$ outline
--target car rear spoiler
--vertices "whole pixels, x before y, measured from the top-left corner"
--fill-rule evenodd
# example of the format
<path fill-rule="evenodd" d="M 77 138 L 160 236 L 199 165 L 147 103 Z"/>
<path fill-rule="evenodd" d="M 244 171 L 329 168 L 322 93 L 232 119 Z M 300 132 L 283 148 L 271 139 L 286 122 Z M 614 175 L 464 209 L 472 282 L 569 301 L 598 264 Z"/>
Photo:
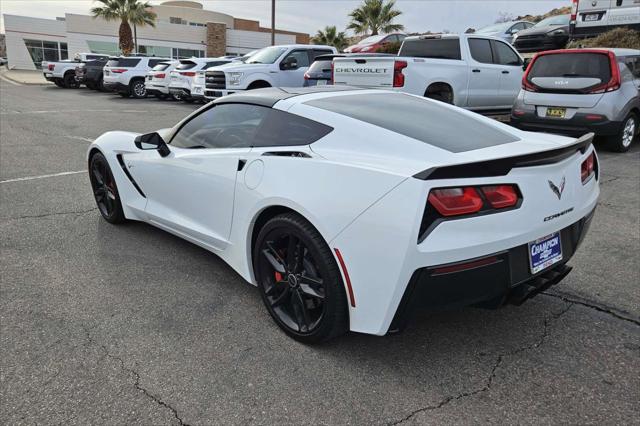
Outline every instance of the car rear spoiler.
<path fill-rule="evenodd" d="M 431 168 L 418 173 L 412 177 L 422 180 L 451 179 L 461 178 L 505 176 L 514 168 L 536 166 L 557 163 L 573 155 L 578 151 L 584 154 L 593 141 L 594 133 L 588 133 L 579 138 L 571 145 L 558 149 L 537 153 L 486 161 L 456 165 L 452 166 Z"/>

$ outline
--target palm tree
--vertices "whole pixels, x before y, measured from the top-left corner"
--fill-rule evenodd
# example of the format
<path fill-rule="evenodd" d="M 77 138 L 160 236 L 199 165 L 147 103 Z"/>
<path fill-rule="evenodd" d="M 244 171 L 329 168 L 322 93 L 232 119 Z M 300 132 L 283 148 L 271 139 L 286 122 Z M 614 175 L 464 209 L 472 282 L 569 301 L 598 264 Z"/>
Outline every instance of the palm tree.
<path fill-rule="evenodd" d="M 380 32 L 387 33 L 404 29 L 404 25 L 392 23 L 395 18 L 402 14 L 402 12 L 394 8 L 395 4 L 395 0 L 389 0 L 387 3 L 386 0 L 365 0 L 362 5 L 350 13 L 351 21 L 347 29 L 352 29 L 357 34 L 366 34 L 370 32 L 371 35 L 376 35 Z"/>
<path fill-rule="evenodd" d="M 131 24 L 142 26 L 147 25 L 155 28 L 156 14 L 150 10 L 151 5 L 148 1 L 142 2 L 138 0 L 96 0 L 103 4 L 103 6 L 91 8 L 91 12 L 94 18 L 101 18 L 107 21 L 120 21 L 119 34 L 119 45 L 120 49 L 124 55 L 129 55 L 136 47 L 133 42 Z"/>
<path fill-rule="evenodd" d="M 347 47 L 348 43 L 344 32 L 338 32 L 336 26 L 327 26 L 322 30 L 318 30 L 317 34 L 312 38 L 312 42 L 316 44 L 333 46 L 339 51 L 340 51 Z"/>

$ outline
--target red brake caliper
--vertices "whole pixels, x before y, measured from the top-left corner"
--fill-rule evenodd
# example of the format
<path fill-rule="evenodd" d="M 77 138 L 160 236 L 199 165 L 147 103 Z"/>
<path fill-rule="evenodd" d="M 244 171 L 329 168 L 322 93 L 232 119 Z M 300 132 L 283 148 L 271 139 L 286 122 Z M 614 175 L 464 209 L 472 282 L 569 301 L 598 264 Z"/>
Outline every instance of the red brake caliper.
<path fill-rule="evenodd" d="M 278 282 L 282 281 L 282 274 L 276 271 L 275 272 L 275 279 L 276 283 L 280 283 Z"/>

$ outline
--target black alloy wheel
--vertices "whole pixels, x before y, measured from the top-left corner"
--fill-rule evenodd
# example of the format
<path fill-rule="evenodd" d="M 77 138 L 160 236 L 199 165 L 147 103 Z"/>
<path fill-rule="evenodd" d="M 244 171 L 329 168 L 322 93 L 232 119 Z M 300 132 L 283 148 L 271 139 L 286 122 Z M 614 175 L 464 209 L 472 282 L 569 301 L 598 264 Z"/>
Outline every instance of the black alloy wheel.
<path fill-rule="evenodd" d="M 79 84 L 75 79 L 75 74 L 69 73 L 67 73 L 64 77 L 63 79 L 63 83 L 65 88 L 70 88 L 74 89 L 79 88 Z"/>
<path fill-rule="evenodd" d="M 105 220 L 111 223 L 123 223 L 125 219 L 116 183 L 111 170 L 105 157 L 100 153 L 96 153 L 91 159 L 89 168 L 91 184 L 98 209 Z"/>
<path fill-rule="evenodd" d="M 254 269 L 263 300 L 269 312 L 279 326 L 288 334 L 294 338 L 305 343 L 313 343 L 322 342 L 345 332 L 347 328 L 347 310 L 346 297 L 340 273 L 329 248 L 316 229 L 307 221 L 298 215 L 291 213 L 277 216 L 266 223 L 259 233 L 254 250 Z"/>

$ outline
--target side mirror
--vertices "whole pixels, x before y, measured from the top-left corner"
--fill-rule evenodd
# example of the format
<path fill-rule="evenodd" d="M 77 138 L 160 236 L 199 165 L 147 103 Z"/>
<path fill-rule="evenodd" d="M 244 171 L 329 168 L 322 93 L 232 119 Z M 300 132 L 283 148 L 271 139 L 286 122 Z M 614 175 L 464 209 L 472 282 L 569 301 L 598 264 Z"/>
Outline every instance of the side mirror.
<path fill-rule="evenodd" d="M 171 151 L 166 143 L 163 139 L 156 131 L 152 133 L 144 134 L 139 136 L 135 138 L 135 144 L 138 149 L 143 150 L 157 150 L 162 157 L 168 156 Z"/>
<path fill-rule="evenodd" d="M 281 70 L 290 70 L 297 69 L 298 67 L 297 59 L 291 56 L 286 58 L 281 62 L 280 67 Z"/>

